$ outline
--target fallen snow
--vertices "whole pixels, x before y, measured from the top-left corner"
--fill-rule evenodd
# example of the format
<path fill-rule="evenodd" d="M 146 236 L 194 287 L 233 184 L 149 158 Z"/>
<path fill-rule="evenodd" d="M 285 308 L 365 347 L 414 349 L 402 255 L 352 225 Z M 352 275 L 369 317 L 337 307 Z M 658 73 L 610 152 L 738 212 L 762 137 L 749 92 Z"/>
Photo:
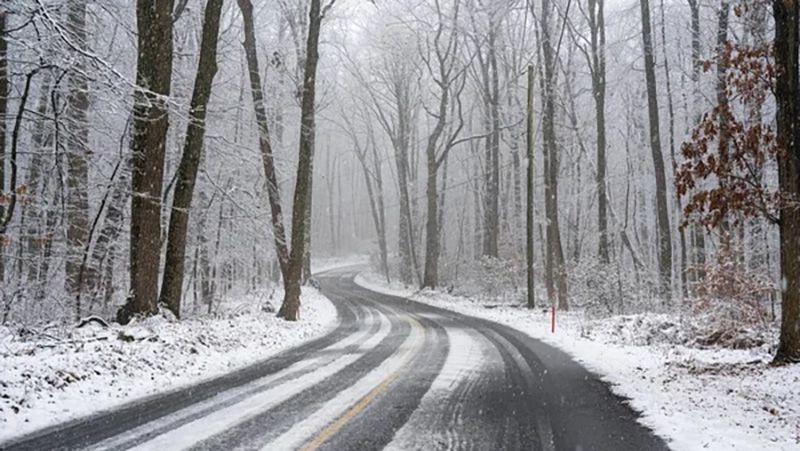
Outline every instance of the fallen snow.
<path fill-rule="evenodd" d="M 380 276 L 364 272 L 355 281 L 366 288 L 392 295 L 407 297 L 419 302 L 508 325 L 567 352 L 576 360 L 611 384 L 615 393 L 630 399 L 631 406 L 642 413 L 641 422 L 666 439 L 672 448 L 680 450 L 800 450 L 800 365 L 775 368 L 767 366 L 771 358 L 767 347 L 747 350 L 701 349 L 676 343 L 685 342 L 679 320 L 665 315 L 631 315 L 591 321 L 576 313 L 558 315 L 555 335 L 550 332 L 550 314 L 544 309 L 527 310 L 513 305 L 485 305 L 466 298 L 428 291 L 418 291 L 397 285 L 387 286 Z"/>
<path fill-rule="evenodd" d="M 254 363 L 330 331 L 338 323 L 334 305 L 318 291 L 304 286 L 302 297 L 301 322 L 286 322 L 261 309 L 266 301 L 275 306 L 282 298 L 282 291 L 251 294 L 223 304 L 224 309 L 214 317 L 194 318 L 176 322 L 160 315 L 126 326 L 112 325 L 108 328 L 92 324 L 77 330 L 73 328 L 42 331 L 21 338 L 19 333 L 6 328 L 0 328 L 0 442 L 40 428 L 122 405 L 135 399 L 188 386 Z"/>

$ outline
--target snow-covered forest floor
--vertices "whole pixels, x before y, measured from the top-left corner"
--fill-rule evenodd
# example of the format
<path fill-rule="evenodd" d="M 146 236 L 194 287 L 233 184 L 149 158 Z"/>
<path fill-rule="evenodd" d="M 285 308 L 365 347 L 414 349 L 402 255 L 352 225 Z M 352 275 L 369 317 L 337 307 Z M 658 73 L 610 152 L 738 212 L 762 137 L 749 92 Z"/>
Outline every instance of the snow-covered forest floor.
<path fill-rule="evenodd" d="M 0 440 L 12 438 L 42 427 L 116 407 L 139 398 L 181 388 L 257 362 L 331 330 L 337 322 L 336 310 L 332 303 L 315 289 L 303 287 L 301 322 L 291 323 L 276 318 L 274 313 L 264 311 L 263 306 L 269 303 L 276 312 L 282 298 L 282 290 L 277 288 L 224 300 L 215 315 L 190 318 L 177 322 L 162 314 L 123 326 L 112 324 L 106 327 L 93 322 L 81 328 L 59 327 L 32 329 L 0 327 Z"/>
<path fill-rule="evenodd" d="M 550 313 L 545 309 L 526 310 L 522 306 L 487 300 L 481 301 L 434 291 L 418 291 L 395 284 L 389 286 L 381 276 L 363 272 L 355 281 L 361 285 L 376 291 L 410 298 L 419 302 L 508 325 L 563 350 L 611 384 L 615 393 L 630 399 L 630 404 L 643 414 L 641 421 L 663 437 L 677 450 L 797 450 L 800 446 L 800 365 L 775 368 L 768 365 L 772 357 L 770 342 L 759 348 L 740 350 L 693 346 L 688 336 L 692 319 L 662 314 L 645 314 L 618 316 L 591 320 L 579 312 L 558 315 L 555 335 L 550 330 Z"/>

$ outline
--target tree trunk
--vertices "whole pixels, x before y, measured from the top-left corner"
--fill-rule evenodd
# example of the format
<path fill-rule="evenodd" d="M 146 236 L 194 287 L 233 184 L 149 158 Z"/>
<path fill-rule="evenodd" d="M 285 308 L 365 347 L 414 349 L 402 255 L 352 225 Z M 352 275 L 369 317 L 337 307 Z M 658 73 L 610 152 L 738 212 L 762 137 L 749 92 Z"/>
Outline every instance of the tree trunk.
<path fill-rule="evenodd" d="M 700 9 L 698 0 L 688 0 L 690 8 L 691 24 L 692 54 L 692 71 L 691 76 L 693 95 L 692 93 L 693 100 L 692 111 L 693 116 L 691 120 L 693 125 L 699 124 L 701 117 L 701 108 L 702 94 L 700 86 L 700 79 L 702 71 L 701 50 Z M 691 229 L 692 239 L 692 247 L 690 260 L 693 267 L 689 280 L 695 283 L 704 278 L 704 272 L 702 269 L 705 264 L 706 258 L 706 236 L 704 228 L 699 225 L 693 225 Z"/>
<path fill-rule="evenodd" d="M 321 10 L 320 0 L 311 0 L 309 16 L 309 24 L 305 63 L 301 109 L 301 127 L 298 166 L 293 205 L 291 247 L 288 270 L 284 276 L 284 284 L 285 294 L 278 316 L 289 321 L 297 321 L 299 317 L 302 272 L 305 253 L 306 234 L 310 232 L 307 222 L 308 207 L 312 180 L 315 132 L 315 119 L 316 75 L 319 56 L 318 51 L 321 23 L 325 12 Z"/>
<path fill-rule="evenodd" d="M 128 161 L 123 160 L 119 179 L 109 189 L 113 190 L 103 221 L 102 226 L 94 244 L 85 272 L 86 290 L 93 301 L 98 298 L 102 288 L 102 278 L 107 270 L 103 270 L 110 264 L 109 259 L 117 245 L 117 241 L 122 232 L 124 220 L 124 209 L 128 198 L 127 194 L 130 181 L 130 165 Z"/>
<path fill-rule="evenodd" d="M 8 50 L 7 41 L 5 36 L 8 13 L 4 8 L 0 10 L 0 191 L 5 190 L 5 165 L 7 126 L 9 85 L 8 66 L 7 52 Z M 5 245 L 0 242 L 0 283 L 4 282 Z M 0 207 L 0 217 L 5 215 L 4 207 Z"/>
<path fill-rule="evenodd" d="M 426 194 L 426 248 L 425 263 L 422 287 L 435 288 L 439 283 L 438 278 L 439 260 L 441 248 L 440 238 L 438 182 L 438 171 L 441 164 L 437 151 L 441 137 L 448 119 L 447 113 L 450 100 L 450 86 L 453 81 L 449 78 L 450 70 L 444 66 L 448 61 L 439 56 L 439 84 L 441 88 L 438 110 L 435 116 L 437 120 L 434 128 L 428 138 L 426 148 L 426 167 L 427 171 Z M 449 150 L 449 143 L 445 143 L 443 158 Z"/>
<path fill-rule="evenodd" d="M 543 99 L 543 131 L 545 183 L 545 206 L 547 222 L 546 231 L 547 240 L 546 265 L 546 284 L 548 291 L 548 298 L 554 303 L 557 297 L 559 308 L 564 310 L 568 309 L 566 272 L 565 274 L 563 249 L 560 236 L 558 204 L 558 183 L 559 159 L 555 126 L 555 109 L 556 55 L 552 40 L 552 32 L 549 21 L 551 17 L 552 9 L 550 0 L 544 0 L 542 4 L 542 52 L 544 63 L 544 76 L 542 81 Z"/>
<path fill-rule="evenodd" d="M 782 192 L 796 199 L 800 198 L 800 76 L 798 65 L 798 51 L 800 47 L 800 39 L 798 21 L 800 14 L 797 1 L 773 0 L 773 10 L 775 25 L 775 62 L 777 67 L 776 90 L 777 112 L 777 138 L 785 153 L 779 160 L 779 184 Z M 780 227 L 782 290 L 781 329 L 779 345 L 775 358 L 775 363 L 800 362 L 800 228 L 800 208 L 795 204 L 781 210 Z"/>
<path fill-rule="evenodd" d="M 388 250 L 386 232 L 385 203 L 384 196 L 384 191 L 381 167 L 381 160 L 378 156 L 376 145 L 373 140 L 371 147 L 376 182 L 378 218 L 379 227 L 378 234 L 378 240 L 381 263 L 384 276 L 386 277 L 387 283 L 391 282 L 388 260 Z"/>
<path fill-rule="evenodd" d="M 27 184 L 30 195 L 37 200 L 26 207 L 23 212 L 27 223 L 26 252 L 28 263 L 28 271 L 26 281 L 26 287 L 30 296 L 37 301 L 41 300 L 34 297 L 37 291 L 38 269 L 41 263 L 41 251 L 47 239 L 47 233 L 42 223 L 43 218 L 47 209 L 46 205 L 48 201 L 47 190 L 50 178 L 46 177 L 43 170 L 50 163 L 44 161 L 43 154 L 48 142 L 53 138 L 47 119 L 52 82 L 52 78 L 48 74 L 41 86 L 36 108 L 37 122 L 31 140 L 32 154 L 27 179 Z M 0 102 L 5 100 L 0 98 Z"/>
<path fill-rule="evenodd" d="M 596 156 L 597 160 L 596 183 L 598 195 L 598 233 L 599 237 L 598 252 L 600 262 L 605 265 L 610 264 L 609 248 L 606 185 L 606 170 L 607 166 L 606 153 L 606 122 L 605 113 L 606 91 L 606 68 L 605 45 L 606 39 L 604 19 L 604 0 L 588 0 L 592 70 L 592 84 L 595 102 L 596 118 Z"/>
<path fill-rule="evenodd" d="M 728 124 L 731 122 L 727 80 L 727 70 L 728 62 L 724 60 L 724 54 L 726 50 L 728 35 L 729 3 L 725 0 L 721 0 L 718 15 L 718 23 L 716 49 L 716 57 L 717 61 L 716 70 L 716 98 L 717 106 L 720 110 L 720 124 Z M 728 126 L 721 126 L 719 132 L 719 136 L 718 143 L 720 155 L 729 155 L 729 150 L 731 137 Z M 723 235 L 722 240 L 731 240 L 732 225 L 726 216 L 721 223 L 721 228 Z M 724 244 L 729 247 L 731 243 L 728 242 Z"/>
<path fill-rule="evenodd" d="M 270 135 L 264 103 L 261 78 L 258 63 L 252 3 L 248 0 L 237 0 L 243 17 L 244 34 L 245 36 L 244 43 L 254 107 L 255 115 L 259 131 L 259 142 L 266 182 L 271 213 L 274 240 L 278 263 L 282 274 L 285 280 L 288 271 L 289 257 L 283 220 L 283 214 L 279 188 L 275 169 L 273 151 L 270 140 Z"/>
<path fill-rule="evenodd" d="M 535 285 L 534 262 L 534 189 L 535 168 L 534 163 L 535 148 L 534 93 L 534 67 L 529 65 L 528 70 L 527 123 L 526 133 L 527 155 L 527 186 L 526 190 L 527 194 L 526 219 L 526 251 L 527 297 L 527 308 L 535 308 Z"/>
<path fill-rule="evenodd" d="M 124 306 L 118 311 L 117 320 L 125 325 L 136 314 L 153 314 L 157 309 L 161 240 L 161 206 L 166 140 L 168 125 L 168 112 L 166 99 L 170 93 L 173 54 L 172 29 L 173 0 L 137 0 L 138 49 L 137 84 L 134 102 L 134 126 L 131 146 L 133 161 L 130 243 L 130 297 Z"/>
<path fill-rule="evenodd" d="M 306 284 L 312 276 L 311 265 L 311 258 L 312 218 L 313 188 L 313 155 L 314 149 L 312 146 L 312 163 L 310 169 L 309 183 L 307 189 L 306 210 L 304 219 L 306 232 L 304 241 L 303 264 L 301 280 L 302 284 Z"/>
<path fill-rule="evenodd" d="M 664 65 L 663 65 L 665 77 L 668 111 L 668 117 L 670 153 L 673 175 L 677 173 L 678 166 L 675 149 L 675 116 L 669 60 L 667 53 L 666 29 L 664 0 L 660 0 L 661 26 L 661 37 L 664 56 Z M 675 221 L 678 228 L 680 252 L 680 258 L 679 275 L 681 283 L 681 293 L 685 295 L 687 292 L 687 283 L 686 272 L 688 264 L 687 259 L 685 228 L 679 226 L 679 221 Z M 679 218 L 682 210 L 680 197 L 675 190 L 673 197 L 676 209 L 675 213 Z"/>
<path fill-rule="evenodd" d="M 660 293 L 665 303 L 669 303 L 671 297 L 672 279 L 672 244 L 668 209 L 666 181 L 664 162 L 660 139 L 656 77 L 651 25 L 649 0 L 640 0 L 641 9 L 646 82 L 650 131 L 650 144 L 653 162 L 656 185 L 656 206 L 657 212 L 659 279 Z"/>
<path fill-rule="evenodd" d="M 410 145 L 410 101 L 406 87 L 397 97 L 398 121 L 398 131 L 397 144 L 395 148 L 395 154 L 400 202 L 400 207 L 398 229 L 398 242 L 400 258 L 400 277 L 402 282 L 406 284 L 413 283 L 416 267 L 412 248 L 414 244 L 413 235 L 413 222 L 411 210 L 411 205 L 408 187 L 409 181 L 409 168 L 408 164 Z"/>
<path fill-rule="evenodd" d="M 483 256 L 498 258 L 500 176 L 499 150 L 500 132 L 499 105 L 499 80 L 496 44 L 496 31 L 495 24 L 490 19 L 488 41 L 488 69 L 486 87 L 486 98 L 488 102 L 488 122 L 489 134 L 486 139 L 487 145 L 487 184 L 485 201 L 486 205 L 484 212 L 484 227 Z"/>
<path fill-rule="evenodd" d="M 426 249 L 424 273 L 422 287 L 435 288 L 438 284 L 438 267 L 440 252 L 440 244 L 438 204 L 438 195 L 437 176 L 438 168 L 436 163 L 435 146 L 432 152 L 430 147 L 427 152 L 426 165 L 427 169 L 426 198 L 427 215 L 426 222 Z"/>
<path fill-rule="evenodd" d="M 201 46 L 198 66 L 191 103 L 184 147 L 178 171 L 169 223 L 164 272 L 160 299 L 179 319 L 182 296 L 189 215 L 204 142 L 207 107 L 211 93 L 213 80 L 217 71 L 217 46 L 223 0 L 208 0 L 204 14 Z"/>
<path fill-rule="evenodd" d="M 65 153 L 67 162 L 67 209 L 66 220 L 67 224 L 66 243 L 66 289 L 68 296 L 79 300 L 84 285 L 83 280 L 82 261 L 89 237 L 88 168 L 88 142 L 89 138 L 88 119 L 89 101 L 88 82 L 85 75 L 86 69 L 82 56 L 78 56 L 68 80 L 67 107 L 67 119 L 70 129 L 67 134 L 67 149 Z M 87 51 L 86 10 L 87 5 L 85 0 L 77 0 L 70 3 L 67 14 L 67 29 L 74 44 L 82 51 Z M 81 305 L 77 301 L 76 316 L 79 320 L 81 314 Z"/>

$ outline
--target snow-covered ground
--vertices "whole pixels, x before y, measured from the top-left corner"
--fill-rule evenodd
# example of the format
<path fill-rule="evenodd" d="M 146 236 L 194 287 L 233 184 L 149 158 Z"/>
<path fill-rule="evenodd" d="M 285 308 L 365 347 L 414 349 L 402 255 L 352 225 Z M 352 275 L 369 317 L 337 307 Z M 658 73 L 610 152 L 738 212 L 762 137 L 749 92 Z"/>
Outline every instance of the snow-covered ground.
<path fill-rule="evenodd" d="M 397 285 L 387 286 L 380 276 L 364 272 L 355 279 L 357 283 L 372 290 L 413 299 L 430 305 L 505 324 L 560 348 L 611 384 L 615 392 L 630 399 L 630 405 L 643 414 L 641 421 L 667 440 L 675 450 L 800 450 L 800 364 L 776 368 L 768 366 L 771 356 L 766 348 L 745 350 L 705 349 L 680 345 L 681 321 L 666 315 L 631 315 L 591 321 L 578 314 L 560 315 L 557 319 L 556 334 L 551 333 L 549 312 L 539 309 L 531 311 L 511 305 L 485 305 L 468 299 L 430 291 L 418 291 Z"/>
<path fill-rule="evenodd" d="M 266 301 L 277 307 L 283 297 L 280 290 L 247 295 L 222 303 L 221 311 L 213 317 L 195 318 L 174 322 L 160 315 L 126 326 L 112 325 L 107 328 L 93 324 L 79 328 L 54 328 L 27 333 L 0 327 L 0 442 L 45 426 L 116 407 L 139 398 L 188 386 L 251 364 L 330 331 L 338 323 L 334 305 L 317 290 L 303 287 L 301 321 L 292 324 L 261 310 Z"/>

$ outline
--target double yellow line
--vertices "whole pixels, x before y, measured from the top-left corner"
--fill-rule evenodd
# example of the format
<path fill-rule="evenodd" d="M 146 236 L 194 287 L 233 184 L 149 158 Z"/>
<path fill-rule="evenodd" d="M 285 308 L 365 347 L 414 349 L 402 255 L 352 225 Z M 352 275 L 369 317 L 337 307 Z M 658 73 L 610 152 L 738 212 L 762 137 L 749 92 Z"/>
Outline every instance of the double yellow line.
<path fill-rule="evenodd" d="M 315 437 L 301 448 L 302 451 L 312 451 L 317 449 L 335 435 L 382 393 L 399 377 L 407 363 L 415 356 L 421 345 L 417 345 L 414 349 L 409 349 L 402 358 L 403 362 L 397 370 L 391 373 L 340 417 L 333 422 Z M 410 316 L 408 318 L 412 328 L 419 332 L 423 331 L 422 325 L 414 318 Z"/>

